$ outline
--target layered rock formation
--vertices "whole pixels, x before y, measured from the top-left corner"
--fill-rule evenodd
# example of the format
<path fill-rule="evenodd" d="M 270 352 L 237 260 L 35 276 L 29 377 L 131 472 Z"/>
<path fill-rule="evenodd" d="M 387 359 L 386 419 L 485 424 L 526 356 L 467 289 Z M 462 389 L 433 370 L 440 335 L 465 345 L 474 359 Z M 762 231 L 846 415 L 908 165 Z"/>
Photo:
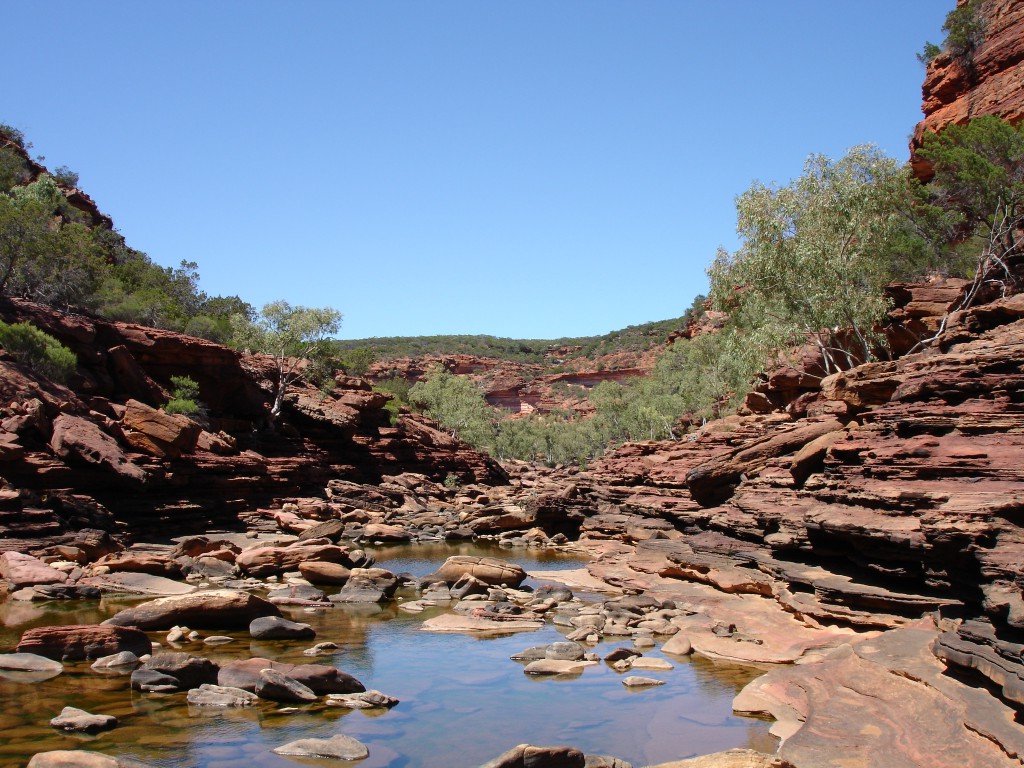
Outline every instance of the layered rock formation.
<path fill-rule="evenodd" d="M 965 56 L 956 56 L 944 51 L 929 63 L 925 82 L 922 88 L 924 119 L 916 126 L 911 144 L 912 162 L 915 172 L 920 178 L 927 179 L 931 176 L 930 165 L 914 155 L 926 133 L 937 131 L 949 124 L 961 124 L 982 115 L 996 115 L 1015 123 L 1024 118 L 1024 8 L 1015 0 L 986 0 L 979 5 L 985 37 L 976 50 Z M 967 0 L 958 0 L 958 5 L 963 6 Z"/>
<path fill-rule="evenodd" d="M 390 397 L 373 391 L 367 382 L 340 376 L 335 390 L 326 396 L 312 388 L 294 387 L 287 396 L 285 421 L 269 430 L 267 416 L 275 372 L 268 359 L 244 355 L 210 342 L 171 332 L 59 313 L 27 302 L 7 301 L 0 308 L 0 317 L 9 322 L 28 321 L 57 338 L 77 355 L 79 370 L 67 387 L 53 383 L 9 358 L 0 358 L 0 497 L 0 548 L 25 551 L 81 528 L 189 531 L 238 521 L 237 517 L 298 498 L 317 497 L 325 501 L 328 480 L 339 478 L 373 481 L 409 468 L 441 481 L 451 473 L 467 481 L 504 482 L 504 472 L 492 461 L 455 440 L 422 418 L 407 414 L 393 424 L 383 407 Z M 189 376 L 198 382 L 204 412 L 194 419 L 162 412 L 172 376 Z"/>

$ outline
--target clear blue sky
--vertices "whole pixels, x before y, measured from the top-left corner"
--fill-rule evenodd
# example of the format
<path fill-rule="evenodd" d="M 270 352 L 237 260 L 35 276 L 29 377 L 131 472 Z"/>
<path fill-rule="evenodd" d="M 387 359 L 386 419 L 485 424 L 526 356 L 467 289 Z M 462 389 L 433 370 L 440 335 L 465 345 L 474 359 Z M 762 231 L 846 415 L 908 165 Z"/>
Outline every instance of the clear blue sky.
<path fill-rule="evenodd" d="M 797 174 L 809 152 L 839 156 L 856 143 L 874 143 L 901 160 L 919 113 L 923 68 L 914 57 L 926 40 L 938 41 L 953 0 L 575 0 L 153 1 L 8 0 L 3 7 L 5 66 L 0 121 L 22 129 L 51 168 L 67 164 L 132 245 L 166 266 L 196 260 L 208 294 L 237 294 L 257 306 L 280 297 L 296 304 L 338 307 L 345 315 L 342 337 L 468 333 L 535 338 L 587 335 L 680 315 L 706 284 L 704 270 L 719 246 L 736 247 L 734 198 L 755 180 L 785 182 Z"/>

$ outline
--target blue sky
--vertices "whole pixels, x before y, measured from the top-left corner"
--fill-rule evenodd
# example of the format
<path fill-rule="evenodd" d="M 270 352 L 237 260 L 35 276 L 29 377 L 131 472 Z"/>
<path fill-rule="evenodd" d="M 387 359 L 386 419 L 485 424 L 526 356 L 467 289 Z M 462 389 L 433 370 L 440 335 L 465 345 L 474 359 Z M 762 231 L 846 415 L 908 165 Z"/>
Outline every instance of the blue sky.
<path fill-rule="evenodd" d="M 196 260 L 208 294 L 239 295 L 257 306 L 280 297 L 296 304 L 337 307 L 346 315 L 341 337 L 467 333 L 533 338 L 587 335 L 680 315 L 706 284 L 705 269 L 719 246 L 736 247 L 734 199 L 755 180 L 783 183 L 798 174 L 809 152 L 840 156 L 852 145 L 871 142 L 901 160 L 919 112 L 923 68 L 914 57 L 926 40 L 938 41 L 953 0 L 735 0 L 724 2 L 637 0 L 429 0 L 176 2 L 9 0 L 4 5 L 6 75 L 0 103 L 0 121 L 22 129 L 51 168 L 67 164 L 132 245 L 166 266 Z"/>

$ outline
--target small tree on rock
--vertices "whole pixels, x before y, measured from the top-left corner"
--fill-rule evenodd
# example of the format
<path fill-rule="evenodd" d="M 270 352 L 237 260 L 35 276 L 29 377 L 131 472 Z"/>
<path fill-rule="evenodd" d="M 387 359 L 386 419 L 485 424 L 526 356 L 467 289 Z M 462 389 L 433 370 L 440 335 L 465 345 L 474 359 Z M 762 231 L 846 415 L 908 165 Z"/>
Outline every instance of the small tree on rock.
<path fill-rule="evenodd" d="M 275 301 L 265 305 L 254 320 L 239 314 L 232 317 L 235 345 L 270 355 L 274 359 L 277 374 L 270 416 L 273 422 L 280 416 L 286 389 L 301 376 L 303 369 L 311 363 L 323 362 L 329 355 L 329 338 L 340 329 L 342 317 L 340 312 L 330 307 L 316 308 L 293 306 L 286 301 Z"/>

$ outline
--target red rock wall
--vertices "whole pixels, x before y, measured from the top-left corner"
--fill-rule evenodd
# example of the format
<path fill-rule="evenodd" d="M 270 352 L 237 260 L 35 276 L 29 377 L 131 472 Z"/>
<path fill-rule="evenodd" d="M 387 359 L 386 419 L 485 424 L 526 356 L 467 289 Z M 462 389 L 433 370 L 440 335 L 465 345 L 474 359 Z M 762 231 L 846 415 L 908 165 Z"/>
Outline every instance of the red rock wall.
<path fill-rule="evenodd" d="M 995 114 L 1015 123 L 1024 118 L 1024 5 L 1018 0 L 987 0 L 981 5 L 986 23 L 985 38 L 969 62 L 958 60 L 943 52 L 928 65 L 926 78 L 922 90 L 924 119 L 916 126 L 911 144 L 912 164 L 920 179 L 930 178 L 930 165 L 914 155 L 926 132 L 939 130 L 949 124 L 963 124 L 976 117 Z"/>

